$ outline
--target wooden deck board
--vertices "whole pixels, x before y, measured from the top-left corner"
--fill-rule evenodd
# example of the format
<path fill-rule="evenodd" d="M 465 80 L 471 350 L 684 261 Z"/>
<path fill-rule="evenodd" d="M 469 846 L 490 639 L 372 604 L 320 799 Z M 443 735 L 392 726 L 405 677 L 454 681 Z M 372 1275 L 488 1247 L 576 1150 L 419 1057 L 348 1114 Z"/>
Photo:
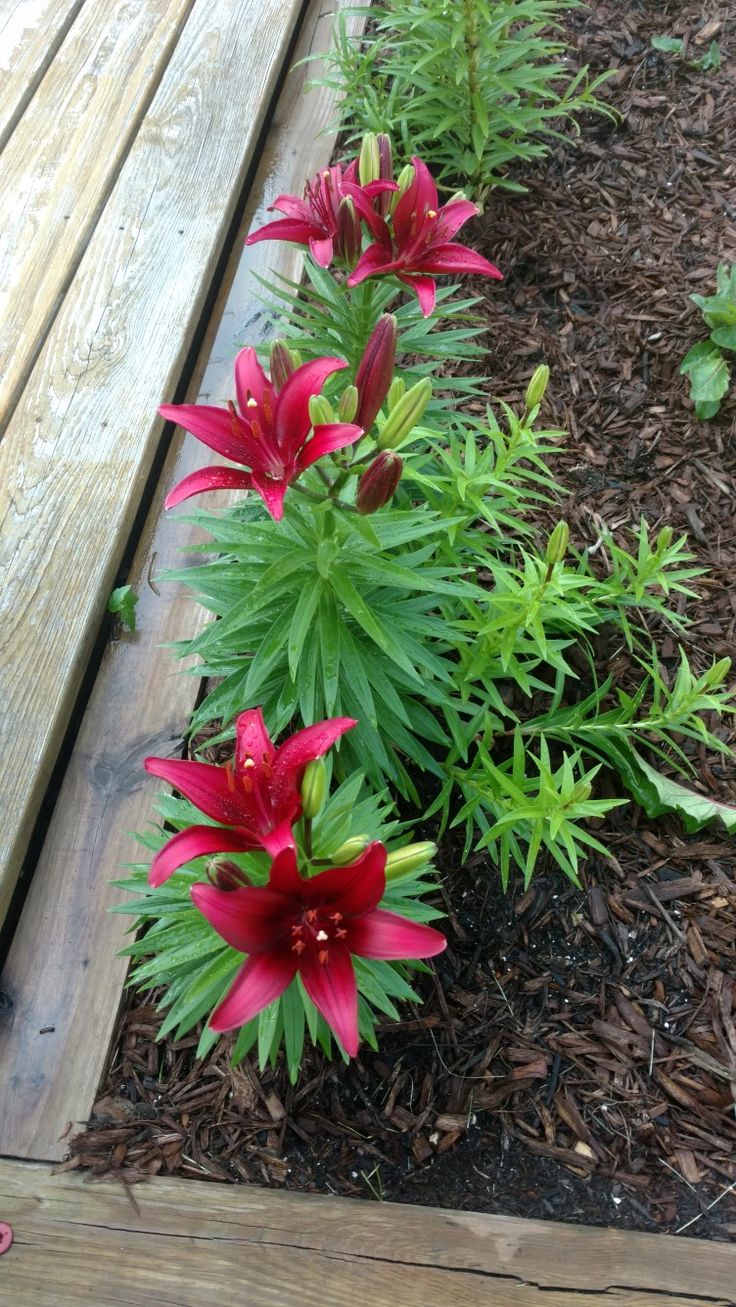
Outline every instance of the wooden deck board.
<path fill-rule="evenodd" d="M 47 1159 L 62 1157 L 67 1144 L 58 1141 L 68 1122 L 88 1118 L 106 1058 L 127 967 L 126 960 L 115 957 L 126 921 L 106 910 L 123 896 L 108 884 L 136 854 L 136 844 L 124 832 L 144 828 L 152 818 L 151 799 L 159 784 L 144 775 L 141 764 L 146 753 L 178 754 L 182 733 L 198 692 L 197 678 L 181 677 L 164 644 L 194 634 L 206 618 L 204 611 L 169 585 L 158 595 L 147 581 L 151 571 L 182 564 L 181 550 L 195 539 L 189 527 L 160 515 L 163 496 L 174 483 L 203 463 L 204 448 L 190 437 L 174 442 L 129 577 L 140 597 L 137 633 L 108 646 L 72 753 L 39 863 L 1 981 L 13 1009 L 0 1017 L 0 1154 Z M 328 161 L 333 142 L 317 134 L 334 116 L 334 100 L 324 89 L 301 96 L 306 70 L 302 67 L 287 75 L 235 247 L 222 298 L 188 398 L 221 403 L 232 395 L 232 363 L 239 344 L 264 339 L 269 331 L 252 270 L 298 276 L 302 252 L 282 243 L 241 248 L 248 230 L 266 220 L 266 207 L 281 191 L 300 190 L 305 177 Z M 295 60 L 329 44 L 333 16 L 314 0 L 304 21 Z"/>
<path fill-rule="evenodd" d="M 427 1208 L 329 1198 L 177 1179 L 156 1179 L 127 1192 L 113 1181 L 89 1186 L 73 1173 L 51 1176 L 43 1167 L 4 1161 L 0 1163 L 0 1217 L 13 1225 L 16 1241 L 0 1263 L 0 1290 L 14 1307 L 114 1307 L 197 1307 L 214 1302 L 220 1307 L 434 1307 L 668 1307 L 733 1307 L 736 1278 L 736 1248 L 673 1238 Z"/>
<path fill-rule="evenodd" d="M 0 356 L 4 360 L 0 382 L 0 437 L 76 270 L 92 231 L 178 42 L 194 0 L 99 0 L 84 6 L 0 158 L 0 193 L 4 198 L 3 235 L 0 244 Z"/>
<path fill-rule="evenodd" d="M 0 0 L 0 152 L 5 145 L 82 7 L 84 0 Z"/>
<path fill-rule="evenodd" d="M 0 920 L 4 916 L 51 771 L 163 428 L 155 410 L 163 396 L 172 396 L 199 321 L 210 283 L 251 159 L 262 117 L 301 9 L 300 0 L 197 0 L 0 445 L 0 768 Z"/>

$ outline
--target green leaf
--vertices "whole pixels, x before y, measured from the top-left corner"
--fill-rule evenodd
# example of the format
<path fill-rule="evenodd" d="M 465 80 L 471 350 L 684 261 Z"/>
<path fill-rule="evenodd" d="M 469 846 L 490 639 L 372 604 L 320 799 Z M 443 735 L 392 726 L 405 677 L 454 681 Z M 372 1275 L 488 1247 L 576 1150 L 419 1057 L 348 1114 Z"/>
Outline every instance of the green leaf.
<path fill-rule="evenodd" d="M 719 348 L 709 340 L 698 343 L 689 350 L 680 367 L 680 372 L 689 376 L 692 399 L 696 405 L 716 405 L 716 412 L 720 401 L 729 388 L 729 370 Z"/>
<path fill-rule="evenodd" d="M 131 585 L 124 585 L 113 590 L 108 600 L 108 612 L 118 615 L 122 621 L 132 633 L 136 631 L 136 618 L 135 611 L 139 598 Z"/>
<path fill-rule="evenodd" d="M 651 37 L 651 44 L 653 48 L 659 51 L 671 53 L 682 54 L 684 50 L 684 40 L 681 38 L 662 36 Z"/>
<path fill-rule="evenodd" d="M 721 821 L 730 834 L 736 834 L 736 806 L 712 799 L 696 792 L 658 771 L 647 763 L 634 749 L 628 749 L 636 769 L 627 773 L 626 782 L 640 805 L 650 817 L 656 817 L 668 812 L 675 812 L 680 816 L 687 833 L 694 833 L 715 821 Z"/>

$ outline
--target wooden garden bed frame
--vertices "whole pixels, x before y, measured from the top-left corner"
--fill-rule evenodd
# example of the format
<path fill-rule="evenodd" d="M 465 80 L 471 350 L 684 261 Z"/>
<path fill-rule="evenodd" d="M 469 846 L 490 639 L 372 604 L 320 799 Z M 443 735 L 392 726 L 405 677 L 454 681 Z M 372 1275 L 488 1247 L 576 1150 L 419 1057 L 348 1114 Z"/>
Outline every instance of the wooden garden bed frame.
<path fill-rule="evenodd" d="M 179 677 L 162 644 L 195 634 L 205 614 L 170 585 L 159 595 L 151 574 L 180 563 L 193 534 L 160 513 L 164 496 L 175 482 L 202 463 L 198 443 L 178 434 L 167 455 L 127 578 L 139 594 L 138 631 L 108 643 L 80 720 L 2 976 L 0 1015 L 0 1220 L 13 1226 L 14 1244 L 0 1260 L 0 1301 L 9 1307 L 138 1306 L 292 1307 L 395 1306 L 592 1307 L 606 1302 L 624 1307 L 731 1307 L 736 1289 L 736 1252 L 726 1247 L 671 1238 L 426 1208 L 331 1199 L 162 1177 L 130 1190 L 113 1181 L 90 1185 L 74 1171 L 54 1175 L 48 1164 L 63 1159 L 69 1130 L 88 1118 L 106 1062 L 125 980 L 126 961 L 116 957 L 122 920 L 107 910 L 121 897 L 108 883 L 136 853 L 130 831 L 147 826 L 155 787 L 140 768 L 145 753 L 178 755 L 184 725 L 198 693 L 197 679 Z M 76 449 L 64 432 L 68 415 L 95 427 L 117 422 L 144 432 L 141 444 L 119 461 L 124 493 L 105 475 L 100 487 L 92 460 L 81 465 L 88 495 L 103 496 L 96 523 L 74 546 L 58 530 L 47 566 L 46 537 L 20 549 L 22 514 L 4 519 L 19 557 L 1 605 L 2 636 L 27 667 L 0 689 L 12 731 L 4 741 L 8 793 L 0 861 L 0 922 L 9 903 L 45 789 L 69 723 L 74 699 L 162 432 L 152 415 L 161 397 L 221 402 L 230 395 L 232 360 L 239 344 L 267 339 L 270 327 L 252 271 L 298 277 L 301 254 L 288 245 L 259 245 L 243 252 L 243 238 L 280 191 L 294 191 L 329 158 L 334 137 L 318 135 L 334 115 L 334 101 L 324 90 L 302 98 L 303 68 L 287 76 L 264 138 L 258 134 L 286 61 L 327 48 L 333 8 L 316 0 L 208 0 L 154 0 L 138 0 L 150 9 L 146 63 L 139 58 L 140 31 L 120 27 L 115 37 L 130 65 L 125 91 L 135 128 L 89 147 L 82 119 L 76 125 L 90 228 L 67 238 L 58 211 L 44 227 L 49 282 L 0 387 L 7 420 L 0 452 L 0 494 L 21 483 L 39 449 L 29 443 L 36 410 L 50 403 L 51 450 Z M 132 325 L 100 269 L 123 259 L 136 264 L 136 241 L 115 243 L 142 184 L 157 203 L 156 132 L 214 34 L 244 41 L 248 22 L 255 36 L 239 89 L 233 67 L 213 70 L 222 80 L 207 109 L 225 139 L 211 162 L 215 176 L 194 214 L 187 211 L 187 167 L 201 162 L 196 132 L 176 144 L 182 175 L 164 185 L 159 269 L 145 252 L 136 290 L 138 324 L 158 323 L 156 300 L 182 250 L 177 240 L 191 219 L 210 227 L 187 242 L 190 300 L 172 298 L 156 339 L 156 366 L 147 364 L 154 340 L 127 340 L 123 366 L 98 368 L 99 334 L 88 334 L 88 369 L 68 366 L 86 324 L 113 318 L 100 337 L 110 350 Z M 20 168 L 28 116 L 47 124 L 46 152 L 54 150 L 53 116 L 65 104 L 64 60 L 83 58 L 84 23 L 95 7 L 121 10 L 118 0 L 37 0 L 40 25 L 20 42 L 0 112 L 0 146 L 16 150 Z M 187 388 L 178 392 L 243 186 L 248 198 Z M 62 605 L 61 618 L 44 641 L 18 598 L 24 585 Z M 79 508 L 47 483 L 45 507 L 78 516 Z M 226 107 L 237 90 L 243 138 L 233 164 L 233 120 Z M 114 187 L 95 163 L 103 149 L 120 154 Z M 25 1 L 0 0 L 1 27 Z M 31 264 L 17 274 L 19 294 Z M 62 191 L 63 169 L 50 184 Z M 33 530 L 42 519 L 30 504 Z M 151 82 L 151 59 L 162 65 Z"/>

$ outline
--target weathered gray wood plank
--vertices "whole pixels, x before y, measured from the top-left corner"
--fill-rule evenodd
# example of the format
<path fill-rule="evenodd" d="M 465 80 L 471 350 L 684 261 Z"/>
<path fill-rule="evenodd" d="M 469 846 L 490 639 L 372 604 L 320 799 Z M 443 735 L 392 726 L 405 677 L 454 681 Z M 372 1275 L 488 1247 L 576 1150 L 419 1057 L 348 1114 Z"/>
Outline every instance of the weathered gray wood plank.
<path fill-rule="evenodd" d="M 82 6 L 85 0 L 1 0 L 0 5 L 0 152 L 26 108 Z"/>
<path fill-rule="evenodd" d="M 0 808 L 0 920 L 4 914 L 107 599 L 161 433 L 156 404 L 175 389 L 249 165 L 263 113 L 302 5 L 299 0 L 198 0 L 194 8 L 0 446 Z"/>
<path fill-rule="evenodd" d="M 137 633 L 108 646 L 80 730 L 1 983 L 14 1007 L 0 1022 L 0 1152 L 26 1157 L 62 1157 L 66 1144 L 58 1140 L 68 1121 L 88 1118 L 106 1057 L 126 971 L 126 961 L 115 957 L 126 922 L 106 909 L 122 896 L 107 884 L 136 853 L 136 844 L 124 832 L 146 827 L 152 816 L 151 798 L 158 785 L 142 773 L 141 761 L 147 752 L 175 753 L 198 690 L 197 678 L 181 677 L 164 644 L 194 634 L 206 616 L 189 598 L 167 585 L 158 595 L 148 583 L 149 571 L 182 564 L 180 550 L 193 541 L 193 532 L 179 521 L 160 517 L 166 490 L 210 456 L 189 436 L 173 446 L 129 578 L 140 595 Z M 300 95 L 306 74 L 302 67 L 288 75 L 278 103 L 223 290 L 188 398 L 222 402 L 232 395 L 232 363 L 240 343 L 260 340 L 268 330 L 252 271 L 274 268 L 287 277 L 298 277 L 302 254 L 293 246 L 260 244 L 243 251 L 246 232 L 266 219 L 265 208 L 280 191 L 300 190 L 305 176 L 328 161 L 333 142 L 317 134 L 333 118 L 333 99 L 322 90 Z M 294 58 L 328 45 L 333 17 L 317 0 L 311 1 Z M 36 967 L 41 952 L 45 967 Z"/>

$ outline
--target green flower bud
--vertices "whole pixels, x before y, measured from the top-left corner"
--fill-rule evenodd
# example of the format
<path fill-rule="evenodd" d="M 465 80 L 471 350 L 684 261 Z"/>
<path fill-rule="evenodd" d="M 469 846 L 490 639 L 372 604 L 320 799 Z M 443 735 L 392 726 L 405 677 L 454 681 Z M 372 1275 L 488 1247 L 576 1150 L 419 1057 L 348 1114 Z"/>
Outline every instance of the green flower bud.
<path fill-rule="evenodd" d="M 403 397 L 406 392 L 406 384 L 403 378 L 397 376 L 393 380 L 388 392 L 388 407 L 390 412 L 394 409 L 399 400 Z"/>
<path fill-rule="evenodd" d="M 358 835 L 350 838 L 341 845 L 330 857 L 330 862 L 335 865 L 339 866 L 346 865 L 356 860 L 365 850 L 370 842 L 369 835 Z"/>
<path fill-rule="evenodd" d="M 358 171 L 361 186 L 365 186 L 372 182 L 379 180 L 381 175 L 381 160 L 378 139 L 374 133 L 370 132 L 363 135 L 359 159 Z"/>
<path fill-rule="evenodd" d="M 330 424 L 335 422 L 335 416 L 332 408 L 328 400 L 323 395 L 312 395 L 309 400 L 308 408 L 310 420 L 313 426 L 324 424 Z"/>
<path fill-rule="evenodd" d="M 712 667 L 708 669 L 705 675 L 705 684 L 710 688 L 715 688 L 721 685 L 728 675 L 731 667 L 731 659 L 728 657 L 724 657 L 714 663 Z"/>
<path fill-rule="evenodd" d="M 437 846 L 429 841 L 410 844 L 388 854 L 386 864 L 386 878 L 387 882 L 403 878 L 413 873 L 432 861 L 437 851 Z"/>
<path fill-rule="evenodd" d="M 340 398 L 337 411 L 338 417 L 341 422 L 352 422 L 356 415 L 358 403 L 358 388 L 354 385 L 348 385 Z"/>
<path fill-rule="evenodd" d="M 424 414 L 432 394 L 432 381 L 427 377 L 416 383 L 398 400 L 385 423 L 377 441 L 377 448 L 381 450 L 398 447 L 410 433 Z"/>
<path fill-rule="evenodd" d="M 668 525 L 661 529 L 656 538 L 656 550 L 663 553 L 671 544 L 673 537 L 673 528 Z"/>
<path fill-rule="evenodd" d="M 294 354 L 282 339 L 273 340 L 270 350 L 270 374 L 272 382 L 277 391 L 281 390 L 297 365 Z"/>
<path fill-rule="evenodd" d="M 409 164 L 402 169 L 397 180 L 398 191 L 391 193 L 390 213 L 393 215 L 400 200 L 415 180 L 415 171 L 413 165 Z"/>
<path fill-rule="evenodd" d="M 569 541 L 569 525 L 564 521 L 559 521 L 555 527 L 548 540 L 545 555 L 546 562 L 550 565 L 554 565 L 563 561 L 566 553 Z"/>
<path fill-rule="evenodd" d="M 302 815 L 311 821 L 318 815 L 324 802 L 326 791 L 326 770 L 323 758 L 318 758 L 309 762 L 305 769 L 301 787 Z"/>
<path fill-rule="evenodd" d="M 528 385 L 525 398 L 525 402 L 526 410 L 528 411 L 538 406 L 541 402 L 546 391 L 550 376 L 550 370 L 548 366 L 543 364 L 538 367 L 533 374 Z"/>

